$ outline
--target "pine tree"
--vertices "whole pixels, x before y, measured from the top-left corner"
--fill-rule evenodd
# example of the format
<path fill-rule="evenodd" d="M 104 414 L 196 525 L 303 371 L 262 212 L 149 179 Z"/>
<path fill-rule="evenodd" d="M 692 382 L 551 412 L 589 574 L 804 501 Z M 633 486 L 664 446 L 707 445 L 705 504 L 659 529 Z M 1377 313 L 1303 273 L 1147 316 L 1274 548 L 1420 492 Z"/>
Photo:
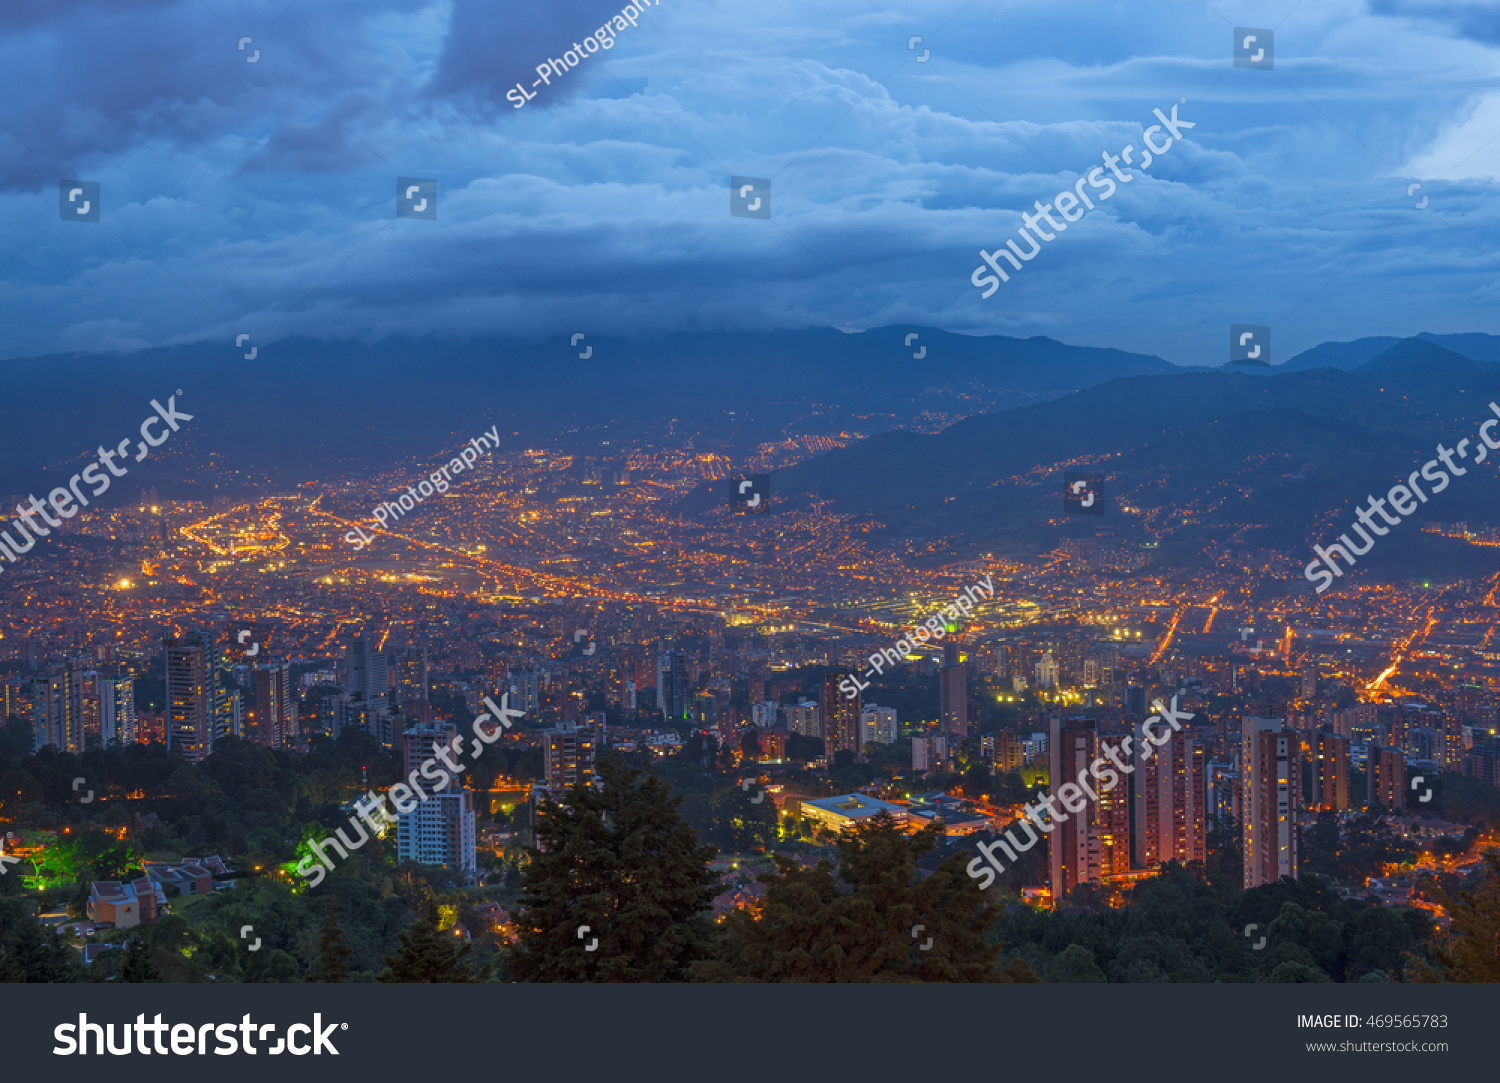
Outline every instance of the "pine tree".
<path fill-rule="evenodd" d="M 465 957 L 472 951 L 472 944 L 466 941 L 459 944 L 453 936 L 444 936 L 439 927 L 438 906 L 430 904 L 424 917 L 416 921 L 399 935 L 399 947 L 396 956 L 385 956 L 386 968 L 376 980 L 392 983 L 467 983 L 488 981 L 491 969 L 488 964 L 476 972 L 471 972 Z"/>
<path fill-rule="evenodd" d="M 14 899 L 0 899 L 0 958 L 0 980 L 33 983 L 61 983 L 81 980 L 82 976 L 76 952 L 49 928 L 43 929 Z"/>
<path fill-rule="evenodd" d="M 119 973 L 120 982 L 139 983 L 161 982 L 163 980 L 152 963 L 147 931 L 139 927 L 129 940 Z"/>
<path fill-rule="evenodd" d="M 768 889 L 759 915 L 737 910 L 726 922 L 730 942 L 722 958 L 695 968 L 697 980 L 832 982 L 1035 981 L 1029 966 L 997 971 L 1001 947 L 984 942 L 994 916 L 974 881 L 962 872 L 962 859 L 952 857 L 925 879 L 918 878 L 917 859 L 935 846 L 941 829 L 934 824 L 911 836 L 885 812 L 838 840 L 839 876 L 827 860 L 811 870 L 777 854 L 777 873 L 761 878 Z"/>
<path fill-rule="evenodd" d="M 1414 967 L 1416 980 L 1470 983 L 1500 983 L 1500 854 L 1489 853 L 1484 855 L 1489 867 L 1481 872 L 1481 882 L 1472 890 L 1461 892 L 1452 907 L 1451 922 L 1446 934 L 1435 941 L 1433 950 L 1442 968 L 1441 976 L 1419 961 Z"/>
<path fill-rule="evenodd" d="M 715 892 L 715 878 L 707 866 L 715 851 L 699 844 L 694 831 L 675 810 L 681 799 L 672 796 L 661 779 L 612 760 L 600 763 L 601 788 L 573 787 L 562 802 L 543 807 L 535 829 L 539 847 L 529 851 L 530 861 L 523 871 L 517 941 L 503 955 L 510 979 L 521 981 L 676 981 L 685 979 L 689 964 L 712 953 L 719 934 L 706 913 Z"/>
<path fill-rule="evenodd" d="M 320 933 L 318 962 L 307 980 L 320 983 L 342 983 L 348 981 L 349 961 L 355 953 L 347 946 L 342 928 L 337 919 L 338 902 L 336 897 L 330 897 L 326 906 L 324 919 Z"/>

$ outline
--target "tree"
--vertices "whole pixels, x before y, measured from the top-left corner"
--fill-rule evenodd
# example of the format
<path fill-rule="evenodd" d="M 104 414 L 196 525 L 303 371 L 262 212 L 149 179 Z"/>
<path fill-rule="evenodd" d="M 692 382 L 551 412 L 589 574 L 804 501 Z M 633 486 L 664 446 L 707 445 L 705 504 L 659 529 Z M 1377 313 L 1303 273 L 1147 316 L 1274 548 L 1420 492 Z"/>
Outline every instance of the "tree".
<path fill-rule="evenodd" d="M 1110 909 L 1110 892 L 1104 885 L 1089 881 L 1084 881 L 1075 885 L 1066 900 L 1067 904 L 1096 913 L 1102 913 Z"/>
<path fill-rule="evenodd" d="M 1268 934 L 1273 944 L 1293 944 L 1306 949 L 1313 963 L 1325 974 L 1343 974 L 1345 969 L 1344 945 L 1341 925 L 1321 911 L 1307 909 L 1295 902 L 1283 902 L 1277 916 L 1269 925 Z"/>
<path fill-rule="evenodd" d="M 1203 982 L 1212 980 L 1212 975 L 1201 960 L 1194 955 L 1189 945 L 1181 939 L 1152 932 L 1124 940 L 1110 965 L 1109 978 L 1111 982 L 1130 983 L 1159 982 Z"/>
<path fill-rule="evenodd" d="M 1338 814 L 1331 810 L 1323 810 L 1319 814 L 1315 823 L 1304 831 L 1302 837 L 1302 864 L 1307 871 L 1317 872 L 1331 878 L 1337 877 L 1341 871 L 1340 864 L 1340 824 Z"/>
<path fill-rule="evenodd" d="M 1048 962 L 1044 968 L 1045 982 L 1050 983 L 1102 983 L 1108 980 L 1097 964 L 1092 951 L 1084 945 L 1075 943 L 1070 945 Z"/>
<path fill-rule="evenodd" d="M 1314 965 L 1288 960 L 1277 965 L 1265 980 L 1271 983 L 1326 983 L 1330 981 L 1326 973 Z"/>
<path fill-rule="evenodd" d="M 152 964 L 150 948 L 146 929 L 138 927 L 136 932 L 129 939 L 119 974 L 119 980 L 123 982 L 138 983 L 160 982 L 163 980 Z"/>
<path fill-rule="evenodd" d="M 1369 905 L 1364 908 L 1353 923 L 1345 923 L 1344 934 L 1348 953 L 1350 974 L 1367 974 L 1372 971 L 1399 971 L 1402 967 L 1403 955 L 1416 947 L 1417 939 L 1400 910 L 1379 905 Z"/>
<path fill-rule="evenodd" d="M 155 974 L 155 980 L 173 983 L 197 982 L 204 979 L 207 960 L 197 955 L 198 935 L 181 914 L 168 913 L 159 918 L 148 934 L 150 970 Z"/>
<path fill-rule="evenodd" d="M 1240 847 L 1240 828 L 1236 821 L 1217 821 L 1210 826 L 1206 840 L 1207 858 L 1204 869 L 1210 881 L 1228 891 L 1238 891 L 1243 880 L 1243 858 Z"/>
<path fill-rule="evenodd" d="M 39 927 L 20 902 L 6 898 L 0 900 L 0 982 L 57 983 L 79 980 L 77 953 L 49 928 Z"/>
<path fill-rule="evenodd" d="M 764 791 L 758 790 L 754 796 L 741 787 L 736 786 L 716 794 L 712 800 L 713 820 L 711 839 L 724 851 L 738 852 L 765 851 L 773 847 L 778 835 L 777 819 L 774 803 L 766 799 Z"/>
<path fill-rule="evenodd" d="M 294 983 L 301 980 L 301 967 L 293 956 L 280 949 L 274 948 L 267 952 L 258 952 L 252 957 L 253 961 L 245 969 L 245 980 L 250 982 L 271 983 Z"/>
<path fill-rule="evenodd" d="M 424 917 L 414 922 L 399 935 L 399 947 L 396 955 L 385 957 L 386 969 L 382 971 L 377 980 L 390 983 L 470 983 L 487 981 L 491 968 L 487 965 L 472 973 L 465 959 L 472 949 L 472 944 L 466 941 L 459 943 L 456 937 L 443 935 L 439 928 L 438 906 L 430 904 Z"/>
<path fill-rule="evenodd" d="M 81 875 L 90 874 L 86 877 L 91 880 L 123 880 L 129 878 L 132 869 L 140 867 L 140 856 L 131 844 L 97 828 L 79 831 L 72 841 L 71 850 L 75 870 Z"/>
<path fill-rule="evenodd" d="M 510 979 L 521 981 L 683 981 L 691 963 L 709 954 L 719 935 L 706 912 L 714 896 L 716 879 L 708 867 L 715 850 L 702 844 L 677 811 L 678 801 L 660 778 L 606 759 L 598 765 L 602 788 L 571 787 L 562 802 L 543 806 L 535 829 L 540 848 L 528 850 L 530 861 L 523 871 L 517 941 L 503 953 Z"/>
<path fill-rule="evenodd" d="M 308 977 L 308 981 L 322 983 L 342 983 L 347 981 L 349 972 L 349 961 L 355 953 L 346 944 L 342 928 L 337 919 L 338 901 L 336 897 L 330 897 L 326 906 L 319 941 L 319 954 L 315 968 Z"/>
<path fill-rule="evenodd" d="M 997 971 L 1001 947 L 984 942 L 993 914 L 974 881 L 963 873 L 962 858 L 952 857 L 925 879 L 918 878 L 917 860 L 936 845 L 942 828 L 932 825 L 911 836 L 885 812 L 838 839 L 839 876 L 827 860 L 811 870 L 776 854 L 777 872 L 760 878 L 768 889 L 759 916 L 736 910 L 726 922 L 729 938 L 722 956 L 695 969 L 698 980 L 733 980 L 823 982 L 1014 981 L 1023 970 Z"/>
<path fill-rule="evenodd" d="M 1473 983 L 1500 983 L 1500 853 L 1485 854 L 1487 865 L 1475 890 L 1461 892 L 1452 907 L 1451 923 L 1446 934 L 1435 940 L 1433 950 L 1442 969 L 1441 977 L 1425 964 L 1417 962 L 1414 968 L 1416 980 Z"/>
<path fill-rule="evenodd" d="M 203 961 L 207 968 L 207 977 L 216 981 L 237 981 L 241 973 L 244 953 L 236 940 L 232 938 L 221 928 L 212 927 L 200 932 L 198 947 L 195 955 Z"/>
<path fill-rule="evenodd" d="M 965 796 L 972 798 L 983 796 L 993 793 L 995 788 L 993 775 L 990 768 L 980 763 L 975 763 L 963 773 L 961 784 Z"/>

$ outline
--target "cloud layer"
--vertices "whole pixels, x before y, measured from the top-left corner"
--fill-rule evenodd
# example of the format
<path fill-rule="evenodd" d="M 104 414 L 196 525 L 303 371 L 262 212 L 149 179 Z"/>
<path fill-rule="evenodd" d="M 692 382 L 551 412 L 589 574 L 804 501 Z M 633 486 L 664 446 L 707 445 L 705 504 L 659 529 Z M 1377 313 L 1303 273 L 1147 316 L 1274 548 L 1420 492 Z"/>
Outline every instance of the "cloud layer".
<path fill-rule="evenodd" d="M 1271 324 L 1278 360 L 1319 341 L 1422 331 L 1500 331 L 1495 295 L 1500 134 L 1500 33 L 1490 6 L 1417 0 L 1299 3 L 1276 25 L 1274 70 L 1234 69 L 1231 26 L 1202 3 L 921 3 L 883 10 L 842 0 L 663 0 L 569 73 L 533 89 L 537 64 L 566 52 L 625 5 L 618 0 L 205 3 L 189 0 L 27 0 L 0 13 L 0 274 L 12 308 L 0 331 L 0 357 L 253 337 L 264 344 L 289 334 L 368 339 L 395 333 L 563 335 L 911 323 L 1129 348 L 1196 365 L 1227 360 L 1228 323 Z M 1107 203 L 1059 236 L 987 301 L 969 281 L 980 252 L 1015 236 L 1022 216 L 1119 151 L 1173 104 L 1197 127 Z M 59 221 L 59 180 L 101 181 L 101 223 Z M 771 178 L 771 219 L 730 216 L 730 175 Z M 437 179 L 438 220 L 396 218 L 397 177 Z M 505 95 L 519 84 L 537 96 L 518 109 Z"/>

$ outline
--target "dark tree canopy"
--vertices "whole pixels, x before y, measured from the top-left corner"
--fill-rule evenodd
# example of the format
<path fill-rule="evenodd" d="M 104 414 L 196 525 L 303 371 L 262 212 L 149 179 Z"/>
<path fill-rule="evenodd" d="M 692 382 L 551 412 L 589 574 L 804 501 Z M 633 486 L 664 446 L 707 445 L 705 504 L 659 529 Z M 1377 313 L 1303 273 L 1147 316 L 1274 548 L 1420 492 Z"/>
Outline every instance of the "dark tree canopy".
<path fill-rule="evenodd" d="M 509 978 L 519 981 L 682 981 L 691 962 L 703 956 L 718 934 L 706 911 L 715 893 L 715 877 L 708 868 L 714 848 L 700 845 L 696 835 L 676 810 L 679 800 L 658 777 L 605 759 L 599 767 L 600 788 L 572 787 L 562 802 L 544 806 L 536 828 L 538 843 L 522 876 L 518 940 L 503 956 Z"/>
<path fill-rule="evenodd" d="M 759 915 L 735 910 L 726 923 L 729 939 L 721 958 L 701 964 L 694 973 L 701 980 L 837 982 L 1000 981 L 1017 979 L 996 970 L 1001 947 L 985 943 L 992 915 L 974 881 L 963 873 L 961 858 L 952 857 L 925 879 L 919 877 L 917 860 L 935 845 L 941 829 L 931 826 L 912 836 L 884 812 L 839 840 L 839 875 L 827 860 L 809 869 L 782 855 L 776 856 L 777 872 L 761 878 L 768 890 Z"/>
<path fill-rule="evenodd" d="M 379 975 L 378 981 L 397 983 L 470 983 L 488 981 L 491 969 L 488 963 L 477 972 L 472 972 L 466 958 L 472 950 L 472 944 L 452 935 L 445 935 L 441 929 L 438 908 L 433 904 L 423 918 L 412 923 L 399 937 L 400 945 L 396 955 L 386 957 L 387 968 Z"/>

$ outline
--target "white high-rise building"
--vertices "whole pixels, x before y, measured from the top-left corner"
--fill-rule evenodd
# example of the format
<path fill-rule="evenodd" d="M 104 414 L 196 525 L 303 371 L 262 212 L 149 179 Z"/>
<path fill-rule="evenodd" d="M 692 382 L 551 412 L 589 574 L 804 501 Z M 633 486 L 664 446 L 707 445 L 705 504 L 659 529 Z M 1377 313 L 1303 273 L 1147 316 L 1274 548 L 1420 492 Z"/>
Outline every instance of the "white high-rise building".
<path fill-rule="evenodd" d="M 441 866 L 471 874 L 476 871 L 476 816 L 472 792 L 462 788 L 461 779 L 450 779 L 434 793 L 432 776 L 420 774 L 420 767 L 434 757 L 434 749 L 453 748 L 457 728 L 446 723 L 416 724 L 405 730 L 403 737 L 403 757 L 408 779 L 415 772 L 427 793 L 426 800 L 418 800 L 414 808 L 397 814 L 397 860 Z M 451 775 L 445 768 L 440 775 Z"/>
<path fill-rule="evenodd" d="M 397 860 L 441 866 L 471 874 L 477 871 L 476 850 L 476 815 L 471 791 L 461 789 L 431 794 L 409 812 L 399 814 L 397 828 Z"/>
<path fill-rule="evenodd" d="M 354 700 L 373 704 L 383 707 L 389 684 L 389 669 L 386 656 L 370 642 L 370 638 L 363 632 L 349 636 L 345 642 L 345 655 L 348 673 L 348 688 Z"/>
<path fill-rule="evenodd" d="M 913 737 L 913 770 L 924 771 L 947 769 L 948 761 L 947 736 L 942 734 Z"/>
<path fill-rule="evenodd" d="M 895 743 L 898 736 L 897 713 L 895 709 L 869 704 L 862 707 L 860 727 L 862 744 L 876 743 L 885 744 Z"/>

